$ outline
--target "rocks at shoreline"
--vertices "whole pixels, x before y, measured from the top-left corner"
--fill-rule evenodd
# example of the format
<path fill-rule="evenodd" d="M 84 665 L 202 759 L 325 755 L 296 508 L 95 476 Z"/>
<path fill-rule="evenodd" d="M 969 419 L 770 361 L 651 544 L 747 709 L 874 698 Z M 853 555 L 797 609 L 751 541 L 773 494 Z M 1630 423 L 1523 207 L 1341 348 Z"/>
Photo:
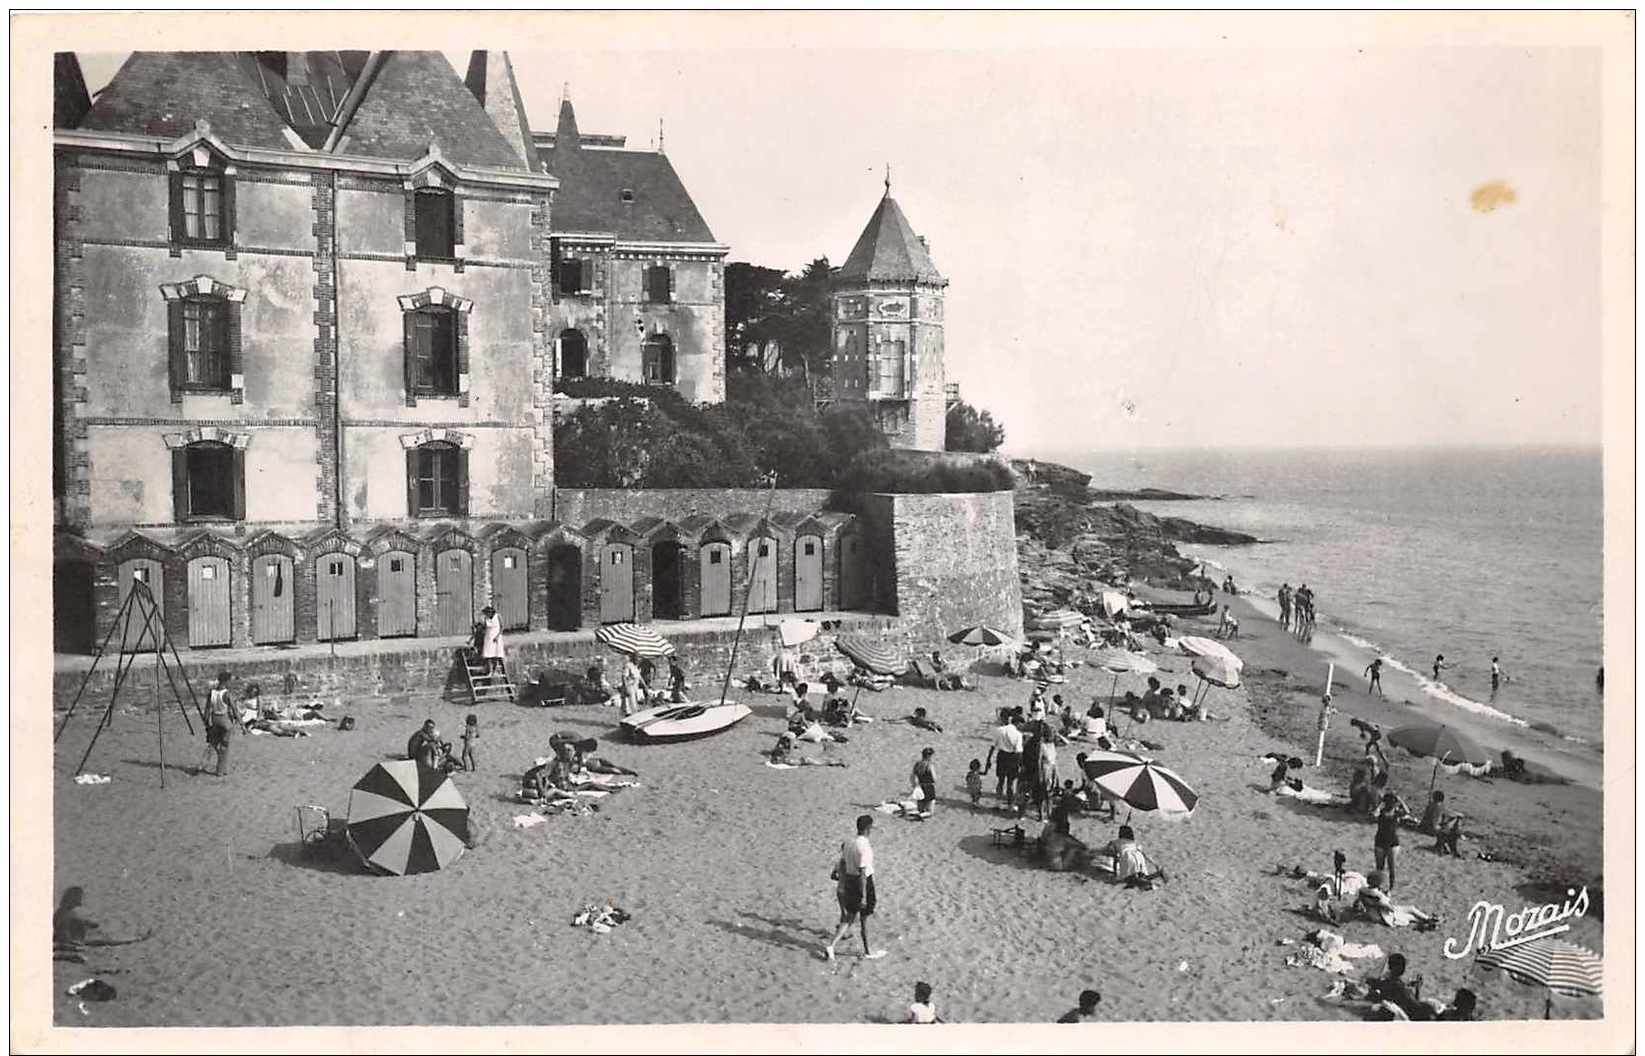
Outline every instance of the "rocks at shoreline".
<path fill-rule="evenodd" d="M 1188 577 L 1197 565 L 1177 552 L 1174 541 L 1240 546 L 1259 541 L 1253 537 L 1178 518 L 1162 518 L 1125 503 L 1103 504 L 1091 498 L 1088 475 L 1054 463 L 1034 462 L 1035 484 L 1028 484 L 1024 471 L 1026 463 L 1016 461 L 1019 483 L 1015 498 L 1019 569 L 1025 606 L 1036 609 L 1071 607 L 1083 610 L 1091 609 L 1102 586 L 1138 580 L 1173 589 L 1192 590 L 1197 584 Z"/>

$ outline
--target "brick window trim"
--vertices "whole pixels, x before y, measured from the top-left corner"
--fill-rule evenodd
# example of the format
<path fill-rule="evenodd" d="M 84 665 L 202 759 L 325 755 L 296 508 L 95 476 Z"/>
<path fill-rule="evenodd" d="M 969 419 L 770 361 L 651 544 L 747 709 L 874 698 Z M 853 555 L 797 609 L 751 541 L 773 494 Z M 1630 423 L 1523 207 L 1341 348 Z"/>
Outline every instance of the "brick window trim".
<path fill-rule="evenodd" d="M 406 455 L 407 495 L 407 516 L 414 519 L 437 519 L 469 516 L 470 500 L 469 458 L 473 437 L 449 430 L 426 430 L 420 434 L 402 435 L 400 439 Z M 454 480 L 451 486 L 455 493 L 455 503 L 451 506 L 423 509 L 418 500 L 422 453 L 432 448 L 454 452 Z M 408 443 L 413 437 L 417 442 Z"/>
<path fill-rule="evenodd" d="M 202 427 L 180 434 L 166 434 L 163 438 L 171 456 L 174 522 L 181 524 L 224 524 L 242 522 L 246 519 L 246 485 L 245 453 L 250 441 L 250 433 L 230 433 L 215 427 Z M 229 453 L 229 513 L 196 515 L 191 512 L 189 452 L 203 444 L 223 445 Z"/>
<path fill-rule="evenodd" d="M 237 169 L 222 156 L 203 143 L 196 143 L 186 154 L 167 160 L 168 189 L 169 240 L 172 256 L 180 256 L 183 248 L 223 250 L 231 260 L 235 255 Z M 215 176 L 221 180 L 220 214 L 221 233 L 218 238 L 189 237 L 185 232 L 184 207 L 184 179 L 189 176 Z"/>
<path fill-rule="evenodd" d="M 415 271 L 420 263 L 451 265 L 458 274 L 465 270 L 466 260 L 465 232 L 464 228 L 465 198 L 453 176 L 432 167 L 403 182 L 404 206 L 403 248 L 407 271 Z M 417 249 L 417 215 L 416 204 L 418 191 L 438 190 L 451 196 L 453 254 L 449 257 L 419 256 Z"/>
<path fill-rule="evenodd" d="M 455 400 L 460 407 L 470 406 L 469 317 L 474 307 L 473 300 L 452 293 L 442 287 L 434 286 L 421 291 L 399 296 L 397 300 L 404 319 L 403 350 L 406 406 L 416 406 L 418 399 Z M 456 364 L 456 393 L 431 392 L 416 383 L 412 351 L 412 314 L 441 308 L 453 314 Z"/>
<path fill-rule="evenodd" d="M 241 310 L 248 291 L 222 283 L 204 274 L 182 282 L 161 284 L 159 289 L 168 311 L 167 336 L 168 379 L 172 403 L 181 403 L 185 395 L 208 396 L 227 396 L 232 404 L 243 404 L 245 386 Z M 209 388 L 184 382 L 183 346 L 184 305 L 190 301 L 218 303 L 226 309 L 225 340 L 228 363 L 226 386 Z"/>

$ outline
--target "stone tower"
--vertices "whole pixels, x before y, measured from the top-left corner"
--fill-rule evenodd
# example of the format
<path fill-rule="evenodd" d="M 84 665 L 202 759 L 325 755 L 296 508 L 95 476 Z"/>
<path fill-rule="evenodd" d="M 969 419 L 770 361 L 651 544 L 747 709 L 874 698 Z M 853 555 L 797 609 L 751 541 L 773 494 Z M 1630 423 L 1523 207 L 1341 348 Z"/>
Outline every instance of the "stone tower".
<path fill-rule="evenodd" d="M 891 194 L 888 176 L 884 195 L 835 280 L 831 306 L 834 400 L 866 403 L 893 447 L 941 451 L 945 445 L 944 290 L 948 282 L 934 266 L 925 238 L 916 235 Z"/>

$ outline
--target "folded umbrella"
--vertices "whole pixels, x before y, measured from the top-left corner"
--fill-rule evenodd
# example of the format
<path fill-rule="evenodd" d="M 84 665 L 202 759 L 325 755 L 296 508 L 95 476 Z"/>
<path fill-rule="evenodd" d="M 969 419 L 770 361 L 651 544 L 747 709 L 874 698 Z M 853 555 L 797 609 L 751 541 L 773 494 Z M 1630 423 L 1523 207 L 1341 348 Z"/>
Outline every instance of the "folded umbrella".
<path fill-rule="evenodd" d="M 595 634 L 596 640 L 619 652 L 638 657 L 662 658 L 674 655 L 676 648 L 651 627 L 627 623 L 617 623 L 600 627 Z"/>

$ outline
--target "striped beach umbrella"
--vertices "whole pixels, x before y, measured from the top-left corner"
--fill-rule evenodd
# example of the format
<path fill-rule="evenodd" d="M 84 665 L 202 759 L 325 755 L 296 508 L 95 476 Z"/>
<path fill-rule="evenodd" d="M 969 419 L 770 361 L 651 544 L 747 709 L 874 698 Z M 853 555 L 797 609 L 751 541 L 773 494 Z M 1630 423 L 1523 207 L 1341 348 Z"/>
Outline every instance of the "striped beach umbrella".
<path fill-rule="evenodd" d="M 1142 757 L 1124 752 L 1098 751 L 1088 754 L 1084 765 L 1086 773 L 1099 787 L 1136 810 L 1156 812 L 1165 817 L 1186 817 L 1192 813 L 1198 801 L 1198 795 L 1181 777 L 1170 770 Z"/>
<path fill-rule="evenodd" d="M 465 851 L 468 834 L 468 806 L 449 775 L 409 759 L 379 762 L 354 786 L 349 799 L 347 833 L 350 843 L 368 867 L 394 876 L 436 871 L 454 862 Z"/>
<path fill-rule="evenodd" d="M 1144 655 L 1112 647 L 1104 647 L 1093 651 L 1089 658 L 1089 663 L 1115 675 L 1111 688 L 1110 697 L 1115 696 L 1118 678 L 1121 674 L 1151 675 L 1158 671 L 1160 666 Z"/>
<path fill-rule="evenodd" d="M 986 625 L 977 625 L 956 631 L 948 635 L 947 640 L 954 644 L 975 647 L 995 647 L 1016 644 L 1016 639 L 1006 632 Z"/>
<path fill-rule="evenodd" d="M 1553 993 L 1575 997 L 1602 995 L 1603 961 L 1598 954 L 1565 940 L 1542 936 L 1532 940 L 1480 951 L 1476 956 L 1476 963 L 1483 968 L 1501 970 L 1520 982 L 1543 986 L 1550 994 L 1545 1007 L 1545 1016 L 1550 1016 Z"/>
<path fill-rule="evenodd" d="M 861 635 L 841 635 L 836 640 L 836 647 L 855 665 L 872 673 L 891 676 L 901 675 L 908 666 L 906 657 L 890 647 Z"/>
<path fill-rule="evenodd" d="M 1072 609 L 1062 608 L 1038 615 L 1030 621 L 1036 629 L 1059 629 L 1076 626 L 1086 621 L 1088 617 L 1081 613 Z"/>
<path fill-rule="evenodd" d="M 674 655 L 675 647 L 652 628 L 631 623 L 617 623 L 600 627 L 596 632 L 595 639 L 621 653 L 637 657 L 663 658 Z"/>

